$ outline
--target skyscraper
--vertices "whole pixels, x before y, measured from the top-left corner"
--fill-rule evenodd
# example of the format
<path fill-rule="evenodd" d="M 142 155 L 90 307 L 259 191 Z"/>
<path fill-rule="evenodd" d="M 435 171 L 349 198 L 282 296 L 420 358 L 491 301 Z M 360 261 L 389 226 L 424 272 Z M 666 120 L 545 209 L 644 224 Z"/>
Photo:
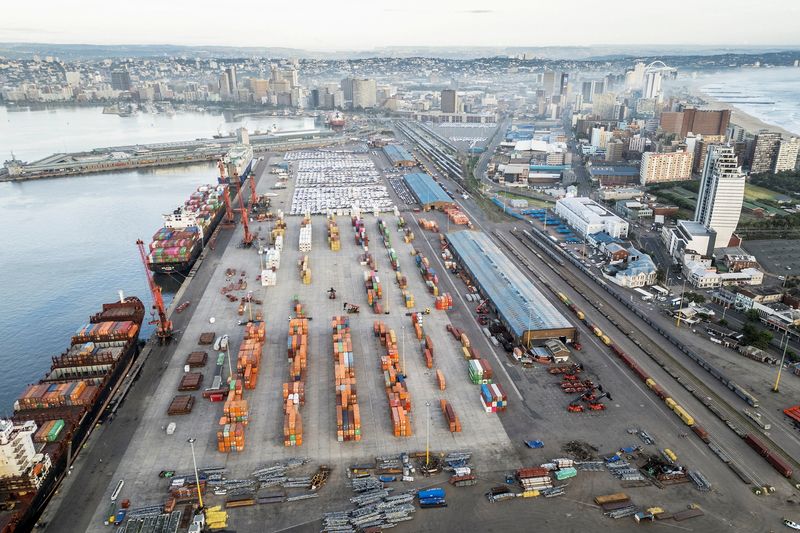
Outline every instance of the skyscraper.
<path fill-rule="evenodd" d="M 441 90 L 441 109 L 442 113 L 454 113 L 458 112 L 458 100 L 456 91 L 451 89 Z"/>
<path fill-rule="evenodd" d="M 229 77 L 227 72 L 223 72 L 220 76 L 218 83 L 220 98 L 224 100 L 231 97 Z"/>
<path fill-rule="evenodd" d="M 583 103 L 591 103 L 593 91 L 593 81 L 584 81 L 582 84 L 582 91 L 581 91 Z"/>
<path fill-rule="evenodd" d="M 545 71 L 543 75 L 543 88 L 546 96 L 550 96 L 555 93 L 556 79 L 556 72 L 552 71 Z"/>
<path fill-rule="evenodd" d="M 776 132 L 770 132 L 762 129 L 755 137 L 752 160 L 751 158 L 751 174 L 757 174 L 770 172 L 774 169 L 781 141 L 781 134 Z"/>
<path fill-rule="evenodd" d="M 717 233 L 715 248 L 727 246 L 738 224 L 743 201 L 745 184 L 745 175 L 738 166 L 737 158 L 732 147 L 723 145 L 711 145 L 708 150 L 699 188 L 694 220 L 713 230 Z"/>
<path fill-rule="evenodd" d="M 131 80 L 130 75 L 126 67 L 122 67 L 112 71 L 111 75 L 111 79 L 112 89 L 116 90 L 125 91 L 129 91 L 131 88 Z"/>
<path fill-rule="evenodd" d="M 344 95 L 344 100 L 347 102 L 352 102 L 353 98 L 353 90 L 354 78 L 346 78 L 342 79 L 340 83 L 341 89 Z"/>
<path fill-rule="evenodd" d="M 236 67 L 232 65 L 226 69 L 226 73 L 228 77 L 228 89 L 229 93 L 235 97 L 238 93 L 238 89 L 236 73 Z"/>
<path fill-rule="evenodd" d="M 377 87 L 376 80 L 372 79 L 352 79 L 352 96 L 353 108 L 358 109 L 366 109 L 376 107 L 377 99 Z"/>
<path fill-rule="evenodd" d="M 567 94 L 569 75 L 568 73 L 561 73 L 559 83 L 557 89 L 554 93 L 563 96 Z"/>

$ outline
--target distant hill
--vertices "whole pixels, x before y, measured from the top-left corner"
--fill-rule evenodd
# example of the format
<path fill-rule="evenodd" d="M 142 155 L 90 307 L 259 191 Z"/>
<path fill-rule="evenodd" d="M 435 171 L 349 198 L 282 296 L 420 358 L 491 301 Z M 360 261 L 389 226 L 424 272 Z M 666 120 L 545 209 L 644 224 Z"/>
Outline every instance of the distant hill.
<path fill-rule="evenodd" d="M 237 58 L 254 56 L 274 58 L 323 59 L 360 59 L 372 57 L 435 57 L 453 59 L 472 59 L 486 57 L 525 55 L 529 58 L 560 60 L 612 60 L 631 57 L 668 56 L 705 56 L 725 54 L 761 54 L 773 52 L 800 50 L 800 46 L 762 46 L 758 47 L 702 46 L 679 45 L 667 46 L 642 45 L 638 46 L 599 45 L 595 46 L 511 47 L 454 47 L 396 46 L 357 51 L 348 50 L 336 51 L 320 51 L 275 47 L 188 46 L 176 45 L 111 45 L 32 43 L 0 43 L 0 56 L 23 59 L 39 56 L 55 56 L 65 60 L 140 57 L 184 56 L 192 58 Z"/>

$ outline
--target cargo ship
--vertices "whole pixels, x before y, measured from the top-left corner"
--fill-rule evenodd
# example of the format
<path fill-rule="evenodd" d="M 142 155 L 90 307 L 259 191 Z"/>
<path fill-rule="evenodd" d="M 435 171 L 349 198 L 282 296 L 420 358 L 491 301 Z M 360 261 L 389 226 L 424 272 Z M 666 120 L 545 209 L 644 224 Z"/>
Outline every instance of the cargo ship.
<path fill-rule="evenodd" d="M 236 176 L 242 181 L 248 177 L 252 169 L 253 159 L 253 149 L 251 145 L 247 144 L 236 144 L 231 147 L 223 158 L 223 161 L 226 167 L 227 175 L 231 177 Z"/>
<path fill-rule="evenodd" d="M 224 201 L 225 185 L 203 185 L 198 188 L 183 205 L 178 207 L 170 213 L 163 215 L 163 226 L 153 236 L 149 245 L 148 266 L 155 273 L 169 274 L 176 273 L 185 274 L 190 270 L 203 248 L 210 238 L 225 213 Z"/>
<path fill-rule="evenodd" d="M 33 527 L 108 404 L 138 354 L 138 339 L 145 312 L 144 304 L 136 297 L 121 297 L 119 302 L 104 304 L 100 312 L 90 317 L 90 322 L 75 333 L 67 350 L 52 359 L 50 371 L 37 384 L 29 385 L 15 402 L 13 416 L 0 420 L 0 532 L 31 531 Z"/>
<path fill-rule="evenodd" d="M 345 117 L 339 112 L 335 112 L 337 113 L 331 114 L 328 118 L 328 123 L 330 127 L 335 128 L 340 128 L 344 127 L 345 123 Z"/>

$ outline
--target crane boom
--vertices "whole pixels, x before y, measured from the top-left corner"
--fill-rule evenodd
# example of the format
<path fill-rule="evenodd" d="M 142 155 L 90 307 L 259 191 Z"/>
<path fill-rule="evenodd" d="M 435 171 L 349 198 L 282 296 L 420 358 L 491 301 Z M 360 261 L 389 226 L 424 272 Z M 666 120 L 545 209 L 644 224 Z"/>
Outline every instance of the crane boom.
<path fill-rule="evenodd" d="M 251 173 L 250 178 L 250 188 L 251 190 L 250 205 L 251 210 L 257 204 L 258 198 L 256 192 L 256 187 L 254 173 Z"/>
<path fill-rule="evenodd" d="M 253 235 L 250 233 L 248 221 L 248 215 L 242 198 L 242 194 L 239 194 L 238 197 L 239 202 L 244 235 L 242 243 L 245 246 L 251 246 L 253 239 Z"/>
<path fill-rule="evenodd" d="M 151 322 L 157 325 L 156 333 L 161 343 L 167 343 L 173 334 L 172 322 L 167 317 L 160 287 L 154 281 L 153 276 L 148 267 L 148 261 L 144 243 L 140 238 L 136 242 L 145 271 L 149 288 L 153 298 L 153 306 L 159 317 L 157 321 Z"/>

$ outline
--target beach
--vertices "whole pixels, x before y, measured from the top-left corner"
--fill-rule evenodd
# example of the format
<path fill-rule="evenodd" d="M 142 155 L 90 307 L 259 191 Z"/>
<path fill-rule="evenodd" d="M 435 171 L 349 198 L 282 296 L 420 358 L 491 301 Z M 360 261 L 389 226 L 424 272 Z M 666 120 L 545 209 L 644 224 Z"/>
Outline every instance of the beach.
<path fill-rule="evenodd" d="M 741 69 L 734 71 L 709 74 L 697 78 L 681 80 L 690 94 L 704 102 L 703 108 L 715 110 L 727 109 L 731 110 L 731 123 L 740 126 L 750 133 L 756 133 L 762 129 L 778 132 L 787 137 L 800 136 L 800 123 L 797 119 L 799 113 L 797 100 L 800 96 L 796 93 L 787 93 L 785 89 L 786 77 L 800 79 L 800 69 L 790 69 Z M 751 105 L 749 110 L 744 109 L 748 104 L 734 104 L 723 101 L 704 92 L 703 88 L 712 84 L 744 92 L 746 94 L 756 94 L 770 100 L 774 100 L 774 105 L 757 108 Z M 776 75 L 781 77 L 775 82 Z M 756 112 L 762 116 L 756 116 Z"/>

